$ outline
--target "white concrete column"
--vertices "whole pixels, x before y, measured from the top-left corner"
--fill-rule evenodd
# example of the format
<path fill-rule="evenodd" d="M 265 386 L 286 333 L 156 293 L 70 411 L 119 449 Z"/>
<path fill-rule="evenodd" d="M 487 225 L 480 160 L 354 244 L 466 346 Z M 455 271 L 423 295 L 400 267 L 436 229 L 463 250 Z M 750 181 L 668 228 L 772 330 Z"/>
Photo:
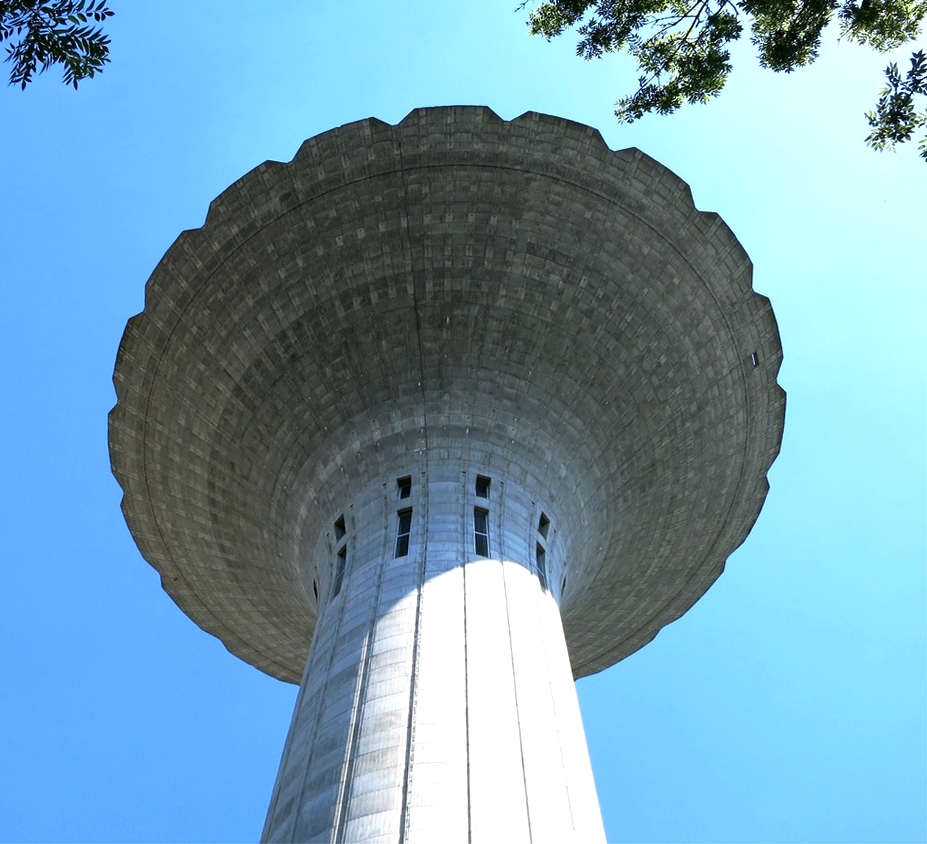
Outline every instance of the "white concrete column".
<path fill-rule="evenodd" d="M 474 554 L 473 501 L 464 480 L 436 479 L 411 500 L 415 517 L 408 556 L 395 557 L 396 513 L 409 502 L 387 502 L 382 519 L 370 518 L 376 507 L 363 507 L 363 532 L 384 534 L 380 540 L 356 538 L 359 559 L 350 558 L 340 594 L 332 596 L 320 617 L 262 837 L 268 841 L 383 842 L 602 842 L 604 835 L 557 603 L 533 570 L 534 546 L 528 518 L 505 521 L 501 495 L 484 503 L 491 514 L 490 558 Z M 362 548 L 381 549 L 372 559 L 364 559 Z"/>

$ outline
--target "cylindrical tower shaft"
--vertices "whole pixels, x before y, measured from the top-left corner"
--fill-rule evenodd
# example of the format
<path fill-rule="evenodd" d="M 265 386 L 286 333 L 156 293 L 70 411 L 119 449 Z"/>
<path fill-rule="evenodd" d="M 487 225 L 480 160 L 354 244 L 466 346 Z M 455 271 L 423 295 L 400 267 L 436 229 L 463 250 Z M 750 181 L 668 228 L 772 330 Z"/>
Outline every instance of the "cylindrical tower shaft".
<path fill-rule="evenodd" d="M 551 520 L 536 496 L 491 472 L 476 473 L 452 464 L 426 473 L 376 482 L 346 504 L 346 512 L 333 514 L 330 531 L 315 553 L 329 559 L 316 567 L 328 575 L 313 585 L 324 603 L 300 690 L 263 836 L 266 841 L 470 841 L 553 842 L 605 840 L 557 601 L 563 582 L 568 533 Z"/>

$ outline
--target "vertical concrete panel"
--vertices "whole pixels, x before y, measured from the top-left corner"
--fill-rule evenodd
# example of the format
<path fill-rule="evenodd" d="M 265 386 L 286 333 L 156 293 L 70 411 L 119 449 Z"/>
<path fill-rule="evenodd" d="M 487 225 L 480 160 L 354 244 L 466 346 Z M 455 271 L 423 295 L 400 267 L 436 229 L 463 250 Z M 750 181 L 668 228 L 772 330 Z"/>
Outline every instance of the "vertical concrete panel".
<path fill-rule="evenodd" d="M 326 667 L 330 661 L 334 640 L 330 629 L 315 638 L 295 706 L 261 839 L 267 842 L 278 842 L 288 840 L 295 806 L 312 750 L 312 743 L 323 700 L 322 692 L 327 675 Z"/>
<path fill-rule="evenodd" d="M 381 597 L 369 656 L 364 667 L 365 679 L 356 721 L 356 738 L 350 750 L 345 779 L 344 798 L 336 841 L 352 841 L 399 840 L 406 779 L 406 765 L 418 604 L 418 592 L 410 582 L 411 593 L 397 600 Z M 396 580 L 405 581 L 409 574 L 390 560 L 383 565 L 387 570 L 384 585 Z"/>
<path fill-rule="evenodd" d="M 544 653 L 546 645 L 538 615 L 538 605 L 542 592 L 538 579 L 532 572 L 515 563 L 507 562 L 504 566 L 506 598 L 508 608 L 518 714 L 532 842 L 566 842 L 573 838 L 573 823 L 560 745 L 560 736 L 553 700 L 552 683 Z"/>
<path fill-rule="evenodd" d="M 464 581 L 462 568 L 458 567 L 426 581 L 423 592 L 420 651 L 416 692 L 414 743 L 411 759 L 407 828 L 409 840 L 413 842 L 440 840 L 444 844 L 464 844 L 468 841 L 469 825 L 466 668 L 464 657 Z"/>
<path fill-rule="evenodd" d="M 346 754 L 354 718 L 358 685 L 362 679 L 359 671 L 368 636 L 367 625 L 358 624 L 349 630 L 343 631 L 335 644 L 332 661 L 311 749 L 297 799 L 297 808 L 289 834 L 289 840 L 310 842 L 325 840 L 334 823 L 341 783 L 344 779 Z"/>
<path fill-rule="evenodd" d="M 471 809 L 471 840 L 476 843 L 500 841 L 530 841 L 529 833 L 523 768 L 517 716 L 508 620 L 501 562 L 494 560 L 478 560 L 465 566 L 467 690 L 467 704 L 469 728 L 469 778 Z"/>
<path fill-rule="evenodd" d="M 539 618 L 544 631 L 545 653 L 556 715 L 562 758 L 577 841 L 605 841 L 605 835 L 575 687 L 558 607 L 552 599 L 539 602 Z"/>
<path fill-rule="evenodd" d="M 351 700 L 358 681 L 359 654 L 365 639 L 365 625 L 356 624 L 349 630 L 343 630 L 347 615 L 347 602 L 339 597 L 328 608 L 320 624 L 321 629 L 309 656 L 262 837 L 262 841 L 325 840 L 332 825 L 343 768 L 346 737 L 352 718 Z"/>

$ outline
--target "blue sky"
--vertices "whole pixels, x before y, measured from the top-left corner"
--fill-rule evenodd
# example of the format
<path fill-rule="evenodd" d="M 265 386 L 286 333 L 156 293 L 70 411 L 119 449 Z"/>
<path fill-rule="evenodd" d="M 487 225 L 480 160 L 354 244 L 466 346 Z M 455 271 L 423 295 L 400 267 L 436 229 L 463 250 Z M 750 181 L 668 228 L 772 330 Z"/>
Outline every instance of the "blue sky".
<path fill-rule="evenodd" d="M 246 841 L 259 836 L 296 692 L 233 658 L 173 606 L 136 550 L 119 511 L 120 490 L 109 471 L 105 432 L 114 357 L 126 320 L 142 308 L 144 281 L 179 231 L 201 225 L 210 199 L 264 159 L 289 160 L 304 138 L 368 115 L 395 123 L 416 106 L 485 103 L 507 120 L 532 109 L 595 125 L 613 148 L 638 146 L 690 182 L 698 208 L 720 212 L 755 262 L 755 288 L 772 299 L 786 356 L 780 379 L 789 400 L 783 452 L 770 473 L 771 492 L 756 528 L 706 598 L 641 652 L 578 686 L 609 841 L 750 842 L 909 842 L 925 840 L 925 317 L 927 297 L 926 168 L 911 148 L 879 156 L 861 144 L 887 59 L 829 38 L 817 66 L 786 76 L 756 70 L 749 42 L 735 50 L 736 73 L 722 97 L 710 105 L 621 127 L 611 113 L 636 76 L 622 59 L 585 63 L 573 57 L 573 45 L 529 38 L 515 2 L 425 3 L 126 3 L 114 0 L 112 65 L 76 93 L 62 86 L 54 69 L 28 90 L 2 89 L 0 273 L 2 612 L 0 616 L 0 841 Z"/>

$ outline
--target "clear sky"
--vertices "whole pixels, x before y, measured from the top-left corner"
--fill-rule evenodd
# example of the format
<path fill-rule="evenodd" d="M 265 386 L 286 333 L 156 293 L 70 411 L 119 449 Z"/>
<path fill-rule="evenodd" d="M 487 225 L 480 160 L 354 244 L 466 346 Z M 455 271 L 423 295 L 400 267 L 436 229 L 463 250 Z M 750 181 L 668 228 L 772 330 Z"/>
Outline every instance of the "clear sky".
<path fill-rule="evenodd" d="M 112 65 L 74 93 L 52 71 L 25 92 L 0 88 L 2 175 L 0 179 L 0 419 L 2 456 L 0 574 L 0 841 L 247 841 L 259 836 L 296 692 L 239 661 L 175 608 L 136 549 L 119 511 L 120 490 L 109 470 L 105 432 L 114 356 L 127 319 L 142 309 L 144 281 L 180 230 L 200 226 L 211 198 L 264 159 L 290 160 L 303 138 L 369 115 L 394 123 L 418 105 L 485 104 L 507 120 L 531 109 L 597 126 L 613 149 L 636 145 L 689 181 L 698 208 L 720 212 L 755 262 L 755 287 L 773 301 L 786 357 L 779 381 L 789 393 L 785 437 L 760 522 L 706 598 L 641 652 L 578 687 L 608 837 L 614 842 L 921 842 L 925 840 L 925 318 L 927 299 L 926 167 L 912 148 L 881 156 L 864 148 L 865 112 L 875 101 L 886 59 L 828 39 L 817 66 L 786 76 L 757 70 L 749 43 L 737 48 L 735 76 L 719 101 L 623 127 L 612 117 L 613 103 L 634 82 L 634 68 L 622 59 L 585 63 L 573 57 L 573 42 L 530 39 L 516 2 L 201 2 L 114 3 Z"/>

